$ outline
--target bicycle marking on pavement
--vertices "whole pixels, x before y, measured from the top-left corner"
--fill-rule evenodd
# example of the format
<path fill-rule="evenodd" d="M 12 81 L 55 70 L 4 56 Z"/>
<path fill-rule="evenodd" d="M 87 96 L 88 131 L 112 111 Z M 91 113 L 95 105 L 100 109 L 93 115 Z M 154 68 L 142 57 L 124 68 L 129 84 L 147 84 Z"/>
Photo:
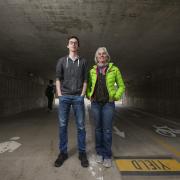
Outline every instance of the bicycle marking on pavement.
<path fill-rule="evenodd" d="M 171 128 L 166 125 L 162 126 L 153 125 L 152 127 L 155 128 L 155 132 L 163 136 L 170 137 L 176 137 L 177 135 L 175 134 L 180 134 L 180 130 L 178 129 Z"/>
<path fill-rule="evenodd" d="M 163 136 L 170 137 L 176 137 L 176 134 L 180 134 L 180 130 L 171 128 L 167 126 L 159 126 L 153 125 L 153 128 L 155 128 L 155 132 Z M 175 156 L 180 157 L 180 151 L 178 151 L 175 147 L 171 146 L 168 142 L 167 144 L 164 140 L 161 139 L 163 138 L 157 138 L 153 135 L 151 135 L 151 138 L 156 142 L 166 149 L 167 150 L 175 155 Z"/>
<path fill-rule="evenodd" d="M 134 158 L 130 159 L 117 159 L 115 160 L 116 164 L 117 167 L 122 174 L 140 174 L 138 175 L 145 174 L 160 174 L 165 175 L 176 174 L 180 174 L 180 163 L 178 162 L 174 159 L 164 159 L 158 158 L 160 159 L 151 158 L 153 159 L 145 158 L 141 159 L 141 158 Z"/>

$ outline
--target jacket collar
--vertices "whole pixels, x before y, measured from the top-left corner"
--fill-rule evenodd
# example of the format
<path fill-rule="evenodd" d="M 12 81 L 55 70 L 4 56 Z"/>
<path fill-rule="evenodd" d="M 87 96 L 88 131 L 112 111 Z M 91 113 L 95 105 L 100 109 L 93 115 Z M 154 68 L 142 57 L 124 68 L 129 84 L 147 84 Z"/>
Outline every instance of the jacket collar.
<path fill-rule="evenodd" d="M 113 65 L 113 63 L 109 63 L 108 66 L 107 72 L 108 71 L 109 71 Z M 97 69 L 97 65 L 94 65 L 93 68 L 95 71 Z"/>

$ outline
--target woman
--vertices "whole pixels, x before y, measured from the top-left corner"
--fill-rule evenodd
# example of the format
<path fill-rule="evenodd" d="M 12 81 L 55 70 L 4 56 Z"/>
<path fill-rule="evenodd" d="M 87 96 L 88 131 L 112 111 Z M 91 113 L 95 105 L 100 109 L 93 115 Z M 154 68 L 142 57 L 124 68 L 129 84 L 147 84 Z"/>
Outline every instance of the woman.
<path fill-rule="evenodd" d="M 97 155 L 96 156 L 96 162 L 101 163 L 106 167 L 112 167 L 112 153 L 111 149 L 112 143 L 112 124 L 113 116 L 115 108 L 115 103 L 113 102 L 120 99 L 125 89 L 124 83 L 120 72 L 118 68 L 112 63 L 110 63 L 110 57 L 105 47 L 101 47 L 96 50 L 95 56 L 95 64 L 91 70 L 90 69 L 87 90 L 87 98 L 91 100 L 91 108 L 93 115 L 95 123 L 95 146 Z"/>

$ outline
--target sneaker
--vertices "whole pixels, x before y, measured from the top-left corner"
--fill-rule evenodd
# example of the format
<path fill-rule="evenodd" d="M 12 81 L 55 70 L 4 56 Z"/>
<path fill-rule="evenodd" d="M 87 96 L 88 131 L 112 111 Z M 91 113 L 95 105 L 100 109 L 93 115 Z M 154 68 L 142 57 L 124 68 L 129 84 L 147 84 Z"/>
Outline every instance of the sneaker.
<path fill-rule="evenodd" d="M 112 160 L 110 159 L 104 159 L 103 164 L 104 167 L 108 168 L 112 166 Z"/>
<path fill-rule="evenodd" d="M 88 167 L 89 165 L 89 164 L 86 153 L 85 152 L 81 152 L 80 154 L 79 152 L 79 159 L 81 162 L 81 166 L 84 167 Z"/>
<path fill-rule="evenodd" d="M 96 159 L 95 159 L 97 163 L 103 163 L 103 157 L 100 155 L 96 155 Z"/>
<path fill-rule="evenodd" d="M 66 153 L 60 153 L 58 156 L 58 157 L 55 162 L 54 165 L 55 167 L 59 167 L 63 165 L 64 161 L 68 158 L 68 154 Z"/>

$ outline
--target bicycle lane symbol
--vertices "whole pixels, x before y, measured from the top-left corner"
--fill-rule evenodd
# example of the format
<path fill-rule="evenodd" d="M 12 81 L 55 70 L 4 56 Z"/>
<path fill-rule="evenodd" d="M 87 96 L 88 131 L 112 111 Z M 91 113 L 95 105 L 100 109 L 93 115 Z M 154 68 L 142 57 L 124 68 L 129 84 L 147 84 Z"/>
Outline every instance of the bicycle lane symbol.
<path fill-rule="evenodd" d="M 166 125 L 162 126 L 153 125 L 152 127 L 153 127 L 155 132 L 163 136 L 170 137 L 177 137 L 178 134 L 180 134 L 180 130 L 178 129 L 171 128 Z"/>

